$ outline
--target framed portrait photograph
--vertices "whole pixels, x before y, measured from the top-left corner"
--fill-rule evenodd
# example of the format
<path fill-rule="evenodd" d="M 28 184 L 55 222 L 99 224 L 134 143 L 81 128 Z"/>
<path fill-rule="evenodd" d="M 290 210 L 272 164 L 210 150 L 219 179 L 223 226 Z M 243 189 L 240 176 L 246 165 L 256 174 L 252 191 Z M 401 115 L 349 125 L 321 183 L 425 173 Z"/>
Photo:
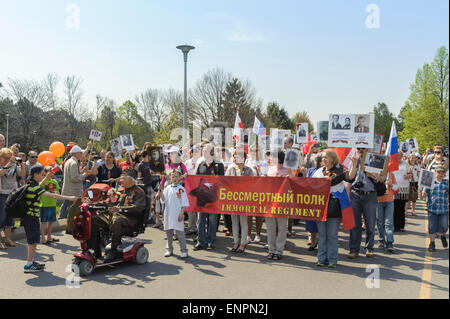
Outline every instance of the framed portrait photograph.
<path fill-rule="evenodd" d="M 361 170 L 362 170 L 369 173 L 374 173 L 379 174 L 385 176 L 387 175 L 387 170 L 389 163 L 389 157 L 384 155 L 379 154 L 370 152 L 365 152 L 361 159 Z"/>
<path fill-rule="evenodd" d="M 409 156 L 411 152 L 411 146 L 409 142 L 403 141 L 401 143 L 400 141 L 399 150 L 401 150 L 404 156 Z"/>
<path fill-rule="evenodd" d="M 300 150 L 290 149 L 286 151 L 283 166 L 285 168 L 293 169 L 297 169 L 299 165 L 300 155 Z"/>
<path fill-rule="evenodd" d="M 163 148 L 159 146 L 157 146 L 147 147 L 147 151 L 149 155 L 149 165 L 151 170 L 156 173 L 161 174 L 165 174 L 165 164 L 164 157 Z"/>
<path fill-rule="evenodd" d="M 122 148 L 128 151 L 130 151 L 135 150 L 135 146 L 133 140 L 132 134 L 128 134 L 126 135 L 121 135 L 120 138 L 122 146 Z"/>
<path fill-rule="evenodd" d="M 434 171 L 430 171 L 423 169 L 422 169 L 419 176 L 419 183 L 418 187 L 421 188 L 432 188 L 435 180 L 436 178 L 436 174 Z"/>

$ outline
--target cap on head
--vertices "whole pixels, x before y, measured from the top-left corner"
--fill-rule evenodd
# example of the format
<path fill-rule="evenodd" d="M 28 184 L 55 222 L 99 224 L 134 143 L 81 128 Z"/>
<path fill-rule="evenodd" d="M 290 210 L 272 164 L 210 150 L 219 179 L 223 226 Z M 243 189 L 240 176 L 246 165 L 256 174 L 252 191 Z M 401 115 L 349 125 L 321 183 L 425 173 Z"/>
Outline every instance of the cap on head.
<path fill-rule="evenodd" d="M 439 165 L 435 167 L 435 171 L 438 172 L 442 171 L 443 172 L 447 171 L 446 170 L 444 166 Z"/>
<path fill-rule="evenodd" d="M 70 150 L 70 154 L 81 153 L 84 151 L 77 145 L 75 146 L 73 146 Z"/>
<path fill-rule="evenodd" d="M 44 166 L 38 165 L 36 166 L 34 166 L 30 171 L 30 176 L 34 176 L 34 174 L 38 174 L 42 172 L 44 170 Z"/>
<path fill-rule="evenodd" d="M 174 153 L 174 152 L 178 153 L 180 151 L 179 147 L 175 146 L 173 146 L 166 152 L 169 153 Z"/>

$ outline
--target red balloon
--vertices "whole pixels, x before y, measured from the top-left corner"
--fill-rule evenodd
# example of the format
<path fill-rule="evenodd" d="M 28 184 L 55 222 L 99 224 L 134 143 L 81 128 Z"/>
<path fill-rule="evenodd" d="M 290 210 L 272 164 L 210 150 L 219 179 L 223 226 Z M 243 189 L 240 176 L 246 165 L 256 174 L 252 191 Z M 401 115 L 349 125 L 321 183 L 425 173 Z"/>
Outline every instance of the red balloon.
<path fill-rule="evenodd" d="M 41 165 L 46 166 L 50 166 L 54 164 L 56 160 L 56 155 L 49 151 L 43 151 L 45 152 L 41 152 L 38 157 L 38 161 Z"/>

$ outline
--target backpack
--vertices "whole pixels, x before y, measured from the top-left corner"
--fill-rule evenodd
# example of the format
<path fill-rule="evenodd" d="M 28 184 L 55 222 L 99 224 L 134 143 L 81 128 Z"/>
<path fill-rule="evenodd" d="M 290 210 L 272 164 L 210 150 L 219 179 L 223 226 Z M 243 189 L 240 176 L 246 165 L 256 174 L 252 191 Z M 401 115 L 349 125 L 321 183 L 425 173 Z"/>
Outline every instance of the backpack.
<path fill-rule="evenodd" d="M 25 197 L 27 190 L 30 185 L 27 184 L 17 189 L 10 193 L 6 201 L 5 205 L 5 209 L 6 213 L 9 218 L 23 218 L 27 214 L 29 206 L 26 203 Z M 30 206 L 32 206 L 37 199 L 36 197 L 31 203 Z"/>

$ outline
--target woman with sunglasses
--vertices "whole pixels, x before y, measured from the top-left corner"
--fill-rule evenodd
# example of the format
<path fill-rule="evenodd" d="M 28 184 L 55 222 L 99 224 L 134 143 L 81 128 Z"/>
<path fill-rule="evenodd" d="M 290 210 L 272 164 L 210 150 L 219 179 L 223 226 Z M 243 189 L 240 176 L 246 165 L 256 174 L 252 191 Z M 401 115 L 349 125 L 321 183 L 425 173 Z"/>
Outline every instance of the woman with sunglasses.
<path fill-rule="evenodd" d="M 431 171 L 435 171 L 435 168 L 438 166 L 444 166 L 444 167 L 448 172 L 448 158 L 447 161 L 445 160 L 443 152 L 443 147 L 439 145 L 435 145 L 434 150 L 434 157 L 431 162 L 427 165 L 427 170 Z"/>

